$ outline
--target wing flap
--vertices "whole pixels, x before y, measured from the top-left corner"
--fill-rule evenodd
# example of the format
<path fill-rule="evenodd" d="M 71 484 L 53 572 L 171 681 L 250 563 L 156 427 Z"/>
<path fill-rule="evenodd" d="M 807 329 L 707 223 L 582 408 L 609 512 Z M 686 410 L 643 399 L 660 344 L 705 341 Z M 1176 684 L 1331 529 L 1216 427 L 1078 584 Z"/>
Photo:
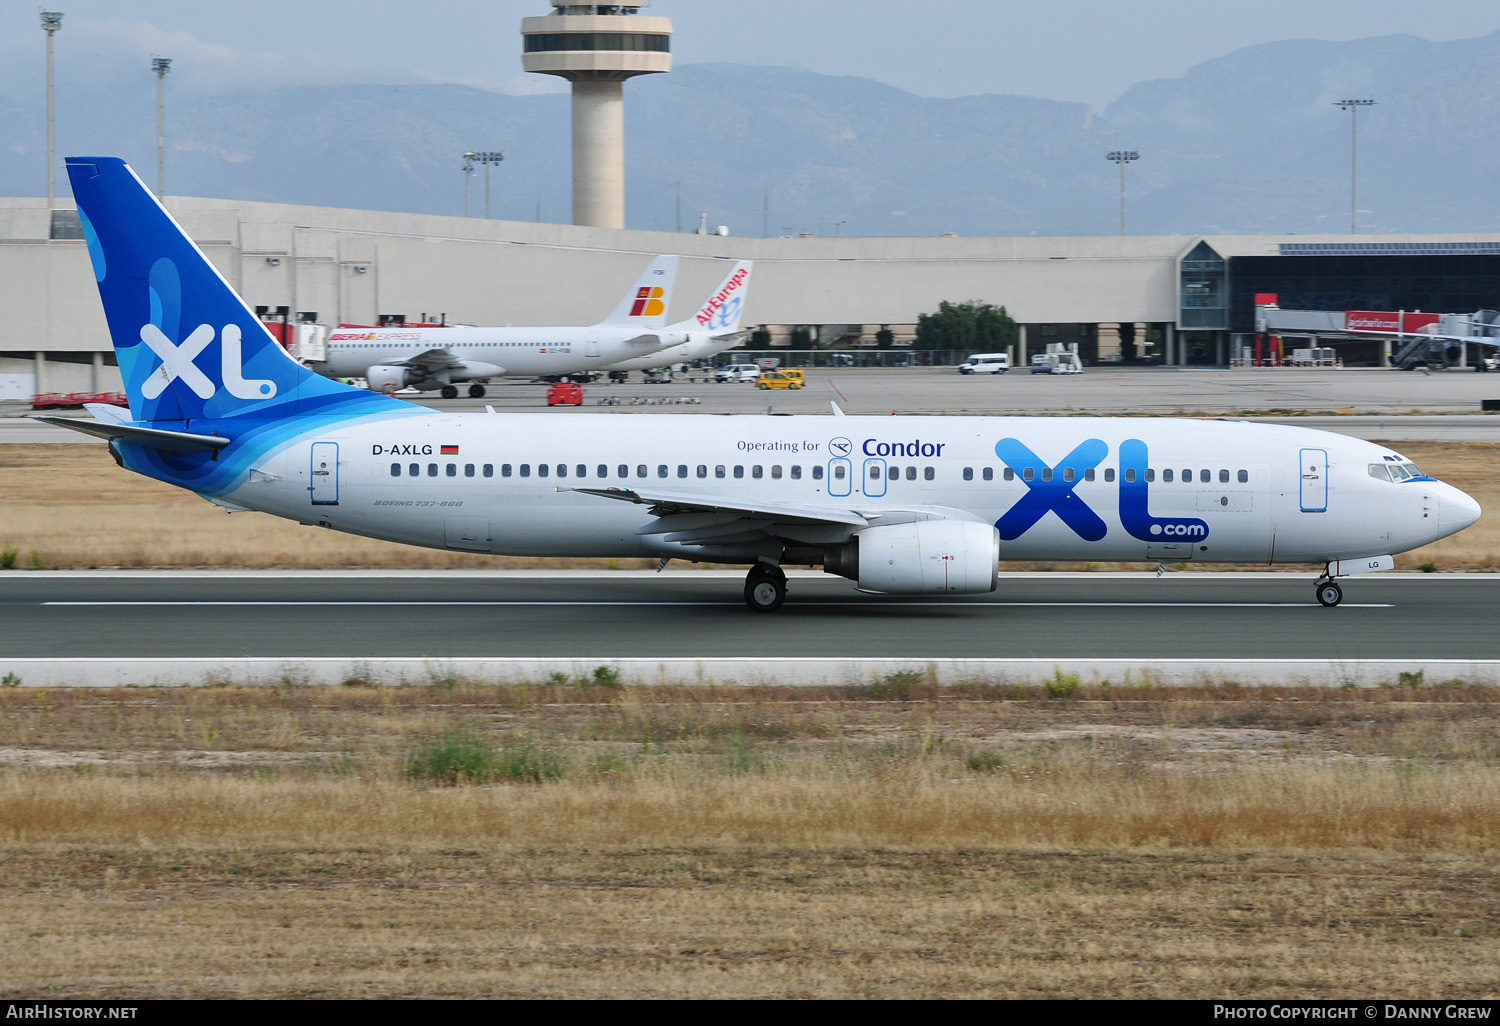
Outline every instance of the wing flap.
<path fill-rule="evenodd" d="M 653 516 L 661 517 L 683 513 L 722 513 L 786 523 L 823 524 L 839 524 L 862 528 L 868 525 L 868 518 L 851 509 L 827 508 L 788 503 L 749 503 L 729 501 L 721 498 L 684 493 L 662 492 L 615 488 L 579 488 L 572 491 L 649 506 Z"/>

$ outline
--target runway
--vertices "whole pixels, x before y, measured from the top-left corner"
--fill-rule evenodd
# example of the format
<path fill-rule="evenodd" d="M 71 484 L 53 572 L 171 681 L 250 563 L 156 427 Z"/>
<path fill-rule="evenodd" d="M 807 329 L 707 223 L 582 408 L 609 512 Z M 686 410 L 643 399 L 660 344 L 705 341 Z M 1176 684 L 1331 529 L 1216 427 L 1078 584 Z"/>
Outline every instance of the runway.
<path fill-rule="evenodd" d="M 714 571 L 381 573 L 353 572 L 0 573 L 0 670 L 34 682 L 42 665 L 118 664 L 161 669 L 180 659 L 199 669 L 244 660 L 263 670 L 278 660 L 416 666 L 449 661 L 571 670 L 618 663 L 666 668 L 702 679 L 704 665 L 760 667 L 763 679 L 781 664 L 803 683 L 818 662 L 841 673 L 938 662 L 978 669 L 1171 665 L 1181 672 L 1215 672 L 1240 663 L 1306 680 L 1353 667 L 1459 667 L 1471 678 L 1500 671 L 1500 641 L 1486 614 L 1500 604 L 1500 575 L 1375 575 L 1345 580 L 1345 603 L 1332 610 L 1316 605 L 1308 574 L 1003 574 L 997 593 L 951 598 L 862 596 L 848 581 L 815 573 L 794 572 L 786 605 L 776 614 L 758 615 L 743 607 L 740 573 Z"/>

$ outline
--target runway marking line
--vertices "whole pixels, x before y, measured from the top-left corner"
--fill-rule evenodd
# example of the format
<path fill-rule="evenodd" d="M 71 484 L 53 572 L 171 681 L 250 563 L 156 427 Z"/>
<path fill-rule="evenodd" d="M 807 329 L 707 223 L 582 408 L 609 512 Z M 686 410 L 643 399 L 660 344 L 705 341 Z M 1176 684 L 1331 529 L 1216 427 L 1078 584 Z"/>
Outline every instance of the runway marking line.
<path fill-rule="evenodd" d="M 41 602 L 42 606 L 83 607 L 389 607 L 699 607 L 709 606 L 738 607 L 741 602 L 518 600 L 431 600 L 344 601 L 290 600 L 285 601 L 225 600 L 60 600 Z M 1226 608 L 1230 609 L 1271 608 L 1303 609 L 1318 606 L 1316 602 L 1249 603 L 1075 602 L 975 602 L 958 600 L 884 602 L 874 599 L 867 602 L 794 602 L 789 604 L 801 606 L 842 606 L 973 607 L 1118 608 Z M 1342 603 L 1340 609 L 1380 609 L 1395 608 L 1391 603 Z"/>

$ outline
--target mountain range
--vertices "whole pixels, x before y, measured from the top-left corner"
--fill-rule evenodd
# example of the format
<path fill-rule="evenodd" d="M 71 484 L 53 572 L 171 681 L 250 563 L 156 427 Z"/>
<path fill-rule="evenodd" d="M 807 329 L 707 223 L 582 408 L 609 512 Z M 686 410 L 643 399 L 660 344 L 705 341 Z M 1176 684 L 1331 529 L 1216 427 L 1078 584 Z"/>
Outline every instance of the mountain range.
<path fill-rule="evenodd" d="M 1341 42 L 1294 40 L 1248 47 L 1195 66 L 1179 78 L 1141 81 L 1100 113 L 1086 105 L 1015 94 L 927 99 L 866 78 L 834 77 L 783 67 L 699 63 L 626 85 L 627 224 L 634 229 L 693 230 L 701 217 L 738 235 L 1109 235 L 1119 231 L 1119 170 L 1104 154 L 1118 148 L 1141 152 L 1126 174 L 1130 234 L 1343 233 L 1350 225 L 1351 115 L 1334 105 L 1340 99 L 1373 98 L 1358 114 L 1359 229 L 1361 233 L 1500 233 L 1500 201 L 1493 178 L 1500 161 L 1500 38 L 1500 33 L 1440 44 L 1405 35 Z M 567 222 L 570 218 L 569 98 L 564 94 L 514 96 L 457 85 L 299 86 L 195 99 L 180 82 L 167 83 L 167 192 L 176 194 L 456 215 L 464 213 L 463 151 L 503 150 L 506 160 L 491 170 L 491 210 L 497 218 Z M 156 171 L 154 90 L 72 88 L 60 80 L 57 97 L 58 153 L 124 154 L 150 184 Z M 45 193 L 45 125 L 40 113 L 0 95 L 0 195 Z M 471 211 L 484 214 L 483 171 L 469 181 Z"/>

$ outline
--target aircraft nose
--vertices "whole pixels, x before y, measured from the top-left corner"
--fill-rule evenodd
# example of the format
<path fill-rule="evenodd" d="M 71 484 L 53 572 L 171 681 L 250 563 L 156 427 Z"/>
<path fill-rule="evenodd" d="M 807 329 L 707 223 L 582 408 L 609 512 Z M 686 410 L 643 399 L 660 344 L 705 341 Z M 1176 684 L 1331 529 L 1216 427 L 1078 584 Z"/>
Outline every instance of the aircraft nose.
<path fill-rule="evenodd" d="M 1445 534 L 1455 533 L 1472 525 L 1478 520 L 1481 514 L 1481 508 L 1476 500 L 1459 489 L 1444 485 L 1439 497 L 1439 523 Z"/>

